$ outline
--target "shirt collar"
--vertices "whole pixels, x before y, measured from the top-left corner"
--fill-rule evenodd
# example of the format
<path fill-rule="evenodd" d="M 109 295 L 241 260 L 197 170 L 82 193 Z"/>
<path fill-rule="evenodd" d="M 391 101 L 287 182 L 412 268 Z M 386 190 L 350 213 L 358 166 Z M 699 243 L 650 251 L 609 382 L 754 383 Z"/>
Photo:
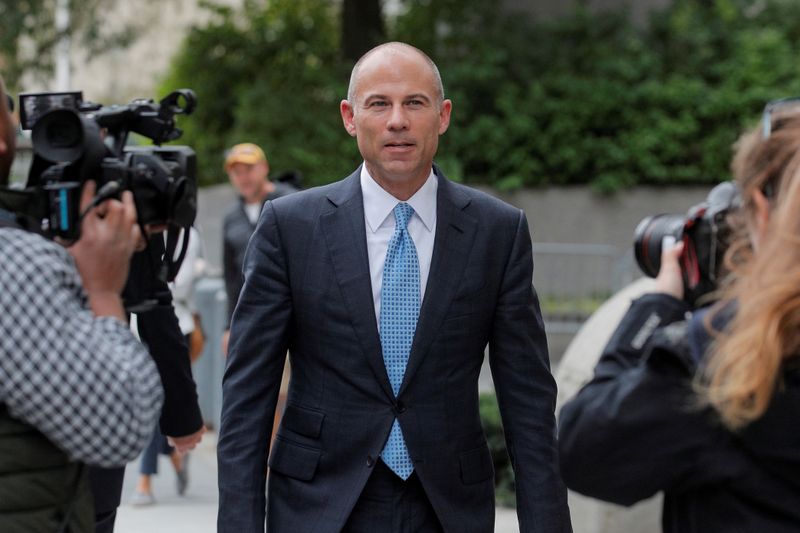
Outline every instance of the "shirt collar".
<path fill-rule="evenodd" d="M 360 177 L 360 182 L 364 203 L 364 208 L 368 229 L 374 233 L 378 230 L 400 200 L 393 196 L 379 185 L 368 172 L 366 165 L 362 163 Z M 415 213 L 420 219 L 428 232 L 434 231 L 436 220 L 436 202 L 438 186 L 438 182 L 432 168 L 429 176 L 421 188 L 410 198 L 406 202 L 414 209 Z"/>

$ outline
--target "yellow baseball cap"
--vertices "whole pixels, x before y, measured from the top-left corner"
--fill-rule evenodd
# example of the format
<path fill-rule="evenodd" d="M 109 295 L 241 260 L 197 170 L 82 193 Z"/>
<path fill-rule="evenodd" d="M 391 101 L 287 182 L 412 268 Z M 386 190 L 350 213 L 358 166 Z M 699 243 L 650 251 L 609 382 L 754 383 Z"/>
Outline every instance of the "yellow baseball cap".
<path fill-rule="evenodd" d="M 250 143 L 242 143 L 234 146 L 229 150 L 227 151 L 224 166 L 226 171 L 234 164 L 241 163 L 253 165 L 262 161 L 266 161 L 266 157 L 262 149 L 257 145 Z"/>

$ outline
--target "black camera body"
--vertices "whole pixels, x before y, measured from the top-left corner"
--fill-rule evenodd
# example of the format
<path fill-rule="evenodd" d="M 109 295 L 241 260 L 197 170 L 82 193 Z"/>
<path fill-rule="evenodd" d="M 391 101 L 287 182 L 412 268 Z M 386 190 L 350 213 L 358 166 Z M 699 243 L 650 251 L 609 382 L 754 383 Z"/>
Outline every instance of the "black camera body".
<path fill-rule="evenodd" d="M 728 215 L 740 207 L 740 197 L 738 189 L 733 182 L 723 182 L 714 187 L 709 193 L 705 201 L 691 207 L 685 215 L 663 214 L 647 217 L 638 224 L 634 237 L 634 253 L 638 266 L 647 276 L 656 277 L 661 267 L 662 240 L 667 236 L 673 236 L 676 242 L 682 241 L 684 245 L 680 260 L 684 289 L 684 300 L 693 308 L 709 299 L 712 292 L 717 289 L 722 272 L 723 259 L 730 242 L 732 232 L 728 222 Z"/>
<path fill-rule="evenodd" d="M 80 222 L 79 204 L 81 187 L 89 179 L 96 179 L 99 199 L 117 196 L 124 190 L 132 190 L 140 224 L 169 224 L 182 228 L 191 227 L 197 212 L 196 155 L 188 146 L 160 147 L 162 143 L 178 139 L 182 133 L 175 125 L 175 115 L 191 113 L 197 103 L 194 93 L 186 88 L 172 93 L 157 103 L 152 100 L 139 99 L 125 105 L 104 106 L 84 101 L 80 92 L 58 93 L 30 93 L 20 95 L 20 117 L 22 129 L 31 129 L 34 155 L 25 192 L 30 196 L 22 213 L 39 226 L 39 230 L 48 236 L 71 241 L 79 238 Z M 156 146 L 125 146 L 130 132 L 137 133 L 152 140 Z"/>

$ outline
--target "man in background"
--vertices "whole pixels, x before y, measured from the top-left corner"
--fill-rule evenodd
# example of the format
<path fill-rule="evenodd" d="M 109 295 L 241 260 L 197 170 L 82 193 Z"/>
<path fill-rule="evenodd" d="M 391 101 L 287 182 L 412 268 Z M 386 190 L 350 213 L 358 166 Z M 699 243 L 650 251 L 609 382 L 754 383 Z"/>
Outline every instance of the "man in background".
<path fill-rule="evenodd" d="M 230 321 L 244 281 L 242 270 L 245 251 L 250 237 L 254 231 L 263 206 L 265 202 L 299 190 L 292 185 L 279 181 L 274 182 L 269 179 L 269 165 L 263 150 L 257 145 L 250 143 L 242 143 L 234 146 L 227 152 L 224 165 L 225 170 L 239 197 L 239 202 L 225 215 L 223 229 L 223 264 L 225 284 L 228 302 L 228 311 L 226 328 L 222 340 L 222 352 L 227 355 Z"/>

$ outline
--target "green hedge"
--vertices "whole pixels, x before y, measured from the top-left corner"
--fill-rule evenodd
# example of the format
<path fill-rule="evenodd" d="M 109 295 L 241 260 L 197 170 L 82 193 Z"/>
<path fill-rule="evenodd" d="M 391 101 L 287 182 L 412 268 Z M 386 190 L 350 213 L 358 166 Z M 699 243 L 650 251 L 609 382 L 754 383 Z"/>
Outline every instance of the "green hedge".
<path fill-rule="evenodd" d="M 359 159 L 356 143 L 344 131 L 339 113 L 340 96 L 346 93 L 349 71 L 338 55 L 338 15 L 328 3 L 317 0 L 271 0 L 264 9 L 246 1 L 247 17 L 229 8 L 215 6 L 210 24 L 191 30 L 162 87 L 163 92 L 176 87 L 190 86 L 197 93 L 198 105 L 195 114 L 180 121 L 185 133 L 180 142 L 193 146 L 198 151 L 200 182 L 205 184 L 227 181 L 222 168 L 224 150 L 238 142 L 255 142 L 264 148 L 273 171 L 300 170 L 308 186 L 337 180 L 354 169 Z"/>
<path fill-rule="evenodd" d="M 715 183 L 727 177 L 731 145 L 743 128 L 753 125 L 767 99 L 800 93 L 800 2 L 785 0 L 717 0 L 713 2 L 678 0 L 641 27 L 634 27 L 624 12 L 592 14 L 578 3 L 571 15 L 550 23 L 501 13 L 494 3 L 477 0 L 405 1 L 406 13 L 388 22 L 390 38 L 410 42 L 428 51 L 440 67 L 448 96 L 454 100 L 453 124 L 443 138 L 437 159 L 449 176 L 459 180 L 492 184 L 502 189 L 557 184 L 589 184 L 605 192 L 638 184 Z M 210 23 L 191 32 L 162 87 L 192 86 L 199 95 L 198 112 L 187 120 L 185 142 L 196 147 L 201 157 L 201 178 L 204 183 L 220 182 L 222 149 L 237 141 L 252 140 L 264 146 L 275 170 L 298 169 L 305 175 L 307 184 L 327 183 L 350 172 L 360 160 L 354 142 L 343 130 L 337 104 L 344 95 L 351 65 L 340 58 L 338 3 L 308 0 L 271 0 L 264 8 L 254 1 L 246 3 L 247 16 L 219 7 Z"/>

